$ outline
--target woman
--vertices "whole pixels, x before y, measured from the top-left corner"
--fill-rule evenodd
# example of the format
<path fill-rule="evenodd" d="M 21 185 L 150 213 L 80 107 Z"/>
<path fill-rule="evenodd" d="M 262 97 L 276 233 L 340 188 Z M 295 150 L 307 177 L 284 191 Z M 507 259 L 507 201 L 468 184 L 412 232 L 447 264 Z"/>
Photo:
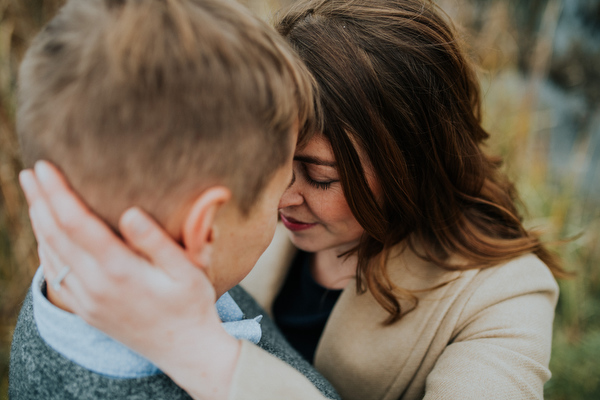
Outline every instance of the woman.
<path fill-rule="evenodd" d="M 484 154 L 482 147 L 489 134 L 481 127 L 479 86 L 473 68 L 451 26 L 431 2 L 414 0 L 300 0 L 277 21 L 276 27 L 297 51 L 319 83 L 325 130 L 295 154 L 294 180 L 280 201 L 280 215 L 294 245 L 305 252 L 295 254 L 279 236 L 244 285 L 274 317 L 290 340 L 333 383 L 344 399 L 543 398 L 543 383 L 550 377 L 548 366 L 553 315 L 558 289 L 552 275 L 564 272 L 535 234 L 524 229 L 515 206 L 516 190 L 499 171 L 500 160 Z M 170 293 L 152 294 L 142 310 L 135 304 L 119 305 L 120 294 L 144 293 L 144 281 L 105 275 L 107 293 L 82 289 L 61 292 L 68 303 L 86 302 L 85 319 L 150 358 L 187 391 L 195 393 L 194 374 L 201 373 L 205 360 L 186 356 L 186 327 L 203 325 L 201 318 L 191 323 L 179 309 L 207 307 L 206 299 L 190 290 L 177 292 L 176 301 L 165 302 Z M 301 376 L 278 370 L 279 363 L 258 350 L 245 348 L 235 366 L 220 366 L 232 398 L 309 398 Z M 101 270 L 107 263 L 126 263 L 128 250 L 114 239 L 101 242 L 106 254 L 101 257 L 90 226 L 98 223 L 62 189 L 59 194 L 84 217 L 77 226 L 43 234 L 89 252 L 86 268 Z M 171 259 L 182 260 L 179 249 L 138 214 L 139 231 L 127 235 L 132 245 L 159 266 Z M 68 252 L 55 248 L 63 263 L 70 264 Z M 156 321 L 162 316 L 169 319 L 169 331 Z M 156 344 L 169 336 L 169 346 Z"/>

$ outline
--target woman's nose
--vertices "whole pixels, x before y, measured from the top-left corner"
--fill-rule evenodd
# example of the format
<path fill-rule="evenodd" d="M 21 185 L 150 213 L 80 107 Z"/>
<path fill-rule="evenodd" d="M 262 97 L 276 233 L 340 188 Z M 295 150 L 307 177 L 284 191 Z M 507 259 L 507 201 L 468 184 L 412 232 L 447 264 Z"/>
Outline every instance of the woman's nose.
<path fill-rule="evenodd" d="M 299 184 L 294 180 L 290 185 L 285 191 L 282 196 L 280 200 L 278 208 L 281 209 L 288 207 L 301 205 L 304 201 L 304 198 L 302 194 L 299 189 Z"/>

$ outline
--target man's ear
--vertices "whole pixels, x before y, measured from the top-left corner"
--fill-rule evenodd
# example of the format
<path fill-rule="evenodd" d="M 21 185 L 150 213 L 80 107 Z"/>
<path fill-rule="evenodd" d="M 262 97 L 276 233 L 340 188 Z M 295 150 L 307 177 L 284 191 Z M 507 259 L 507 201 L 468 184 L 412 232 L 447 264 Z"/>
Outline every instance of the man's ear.
<path fill-rule="evenodd" d="M 182 237 L 183 243 L 190 258 L 204 267 L 209 267 L 212 260 L 212 254 L 215 231 L 215 221 L 217 213 L 232 197 L 231 191 L 227 188 L 222 186 L 215 186 L 207 189 L 194 200 L 182 224 Z"/>

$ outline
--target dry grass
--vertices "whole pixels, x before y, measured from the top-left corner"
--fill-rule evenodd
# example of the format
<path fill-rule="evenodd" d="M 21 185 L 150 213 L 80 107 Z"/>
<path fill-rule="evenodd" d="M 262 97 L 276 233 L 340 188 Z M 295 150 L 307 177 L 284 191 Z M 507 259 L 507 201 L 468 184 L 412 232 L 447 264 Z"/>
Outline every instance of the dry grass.
<path fill-rule="evenodd" d="M 510 10 L 515 2 L 495 0 L 477 16 L 473 1 L 440 0 L 444 8 L 457 20 L 468 26 L 481 27 L 468 32 L 474 55 L 482 67 L 481 76 L 485 107 L 485 125 L 492 134 L 489 150 L 504 155 L 506 172 L 515 181 L 527 210 L 526 225 L 544 231 L 548 242 L 571 237 L 576 239 L 553 247 L 560 255 L 566 268 L 576 273 L 574 279 L 559 282 L 561 291 L 554 328 L 553 353 L 550 366 L 553 376 L 546 386 L 545 398 L 555 400 L 600 398 L 600 365 L 597 361 L 600 357 L 600 247 L 600 202 L 590 185 L 588 173 L 591 168 L 597 170 L 598 161 L 593 155 L 591 123 L 588 131 L 572 133 L 577 139 L 570 153 L 566 152 L 559 174 L 550 150 L 552 135 L 567 133 L 557 131 L 555 110 L 544 101 L 542 87 L 551 69 L 552 52 L 556 29 L 562 8 L 561 0 L 546 0 L 536 33 L 528 43 L 529 52 L 523 51 L 522 35 Z M 595 118 L 600 117 L 600 110 L 596 110 Z M 520 73 L 526 65 L 527 74 Z M 588 83 L 600 85 L 598 81 Z"/>
<path fill-rule="evenodd" d="M 581 234 L 577 239 L 556 248 L 562 256 L 567 268 L 578 273 L 575 279 L 561 283 L 561 296 L 557 310 L 553 356 L 551 366 L 554 376 L 546 388 L 546 398 L 554 400 L 600 398 L 600 388 L 597 378 L 600 372 L 600 310 L 600 222 L 599 200 L 586 195 L 584 173 L 595 163 L 588 151 L 591 132 L 582 132 L 569 157 L 571 169 L 554 178 L 549 151 L 550 134 L 553 128 L 552 110 L 543 105 L 540 99 L 540 85 L 548 77 L 555 29 L 561 9 L 559 0 L 536 2 L 544 5 L 542 22 L 533 40 L 524 41 L 511 14 L 510 1 L 486 1 L 486 7 L 477 6 L 474 0 L 439 0 L 440 4 L 460 23 L 476 29 L 467 32 L 467 40 L 482 67 L 481 76 L 485 97 L 486 125 L 493 135 L 488 151 L 505 155 L 507 173 L 516 181 L 529 212 L 527 222 L 529 226 L 543 227 L 550 240 Z M 15 319 L 37 263 L 34 240 L 29 225 L 24 200 L 16 181 L 20 165 L 14 131 L 14 101 L 16 69 L 28 42 L 63 0 L 0 0 L 0 400 L 6 398 L 9 347 Z M 248 6 L 267 17 L 286 0 L 245 0 Z M 519 70 L 525 64 L 529 65 L 529 75 L 525 79 Z"/>
<path fill-rule="evenodd" d="M 9 348 L 12 336 L 12 332 L 21 303 L 35 269 L 38 263 L 35 248 L 35 243 L 30 227 L 24 200 L 17 181 L 18 172 L 21 169 L 16 138 L 14 132 L 15 83 L 17 67 L 29 40 L 54 11 L 60 2 L 56 0 L 0 0 L 0 399 L 7 398 L 7 385 Z"/>

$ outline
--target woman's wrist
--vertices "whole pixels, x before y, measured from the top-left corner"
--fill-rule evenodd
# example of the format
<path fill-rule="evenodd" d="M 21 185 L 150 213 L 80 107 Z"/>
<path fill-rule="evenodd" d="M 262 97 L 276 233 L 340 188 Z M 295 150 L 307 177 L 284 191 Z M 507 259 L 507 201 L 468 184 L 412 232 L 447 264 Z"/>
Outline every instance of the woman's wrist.
<path fill-rule="evenodd" d="M 212 399 L 227 399 L 231 388 L 230 388 L 241 350 L 241 341 L 230 336 L 219 323 L 219 328 L 203 326 L 201 330 L 191 333 L 192 331 L 173 333 L 177 344 L 161 350 L 163 360 L 158 366 L 192 397 L 197 400 Z"/>

